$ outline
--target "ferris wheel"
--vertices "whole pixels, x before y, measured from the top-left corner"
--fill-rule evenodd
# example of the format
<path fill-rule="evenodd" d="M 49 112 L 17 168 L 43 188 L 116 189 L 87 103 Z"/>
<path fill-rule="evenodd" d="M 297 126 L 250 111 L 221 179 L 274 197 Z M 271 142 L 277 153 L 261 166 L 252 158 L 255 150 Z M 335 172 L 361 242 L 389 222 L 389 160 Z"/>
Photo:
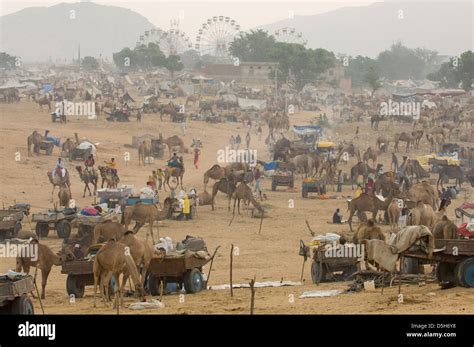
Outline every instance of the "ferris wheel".
<path fill-rule="evenodd" d="M 229 46 L 235 37 L 241 34 L 240 25 L 235 20 L 225 16 L 214 16 L 203 23 L 197 34 L 196 39 L 195 49 L 199 52 L 201 56 L 206 55 L 210 55 L 222 59 L 227 59 L 230 57 Z"/>
<path fill-rule="evenodd" d="M 294 43 L 304 45 L 306 45 L 307 41 L 304 37 L 302 33 L 297 31 L 295 28 L 285 27 L 275 31 L 274 34 L 275 39 L 279 42 L 290 43 Z"/>
<path fill-rule="evenodd" d="M 137 46 L 143 45 L 147 45 L 149 43 L 155 43 L 160 46 L 160 50 L 167 56 L 172 55 L 178 55 L 188 50 L 194 48 L 188 36 L 183 31 L 176 27 L 173 27 L 167 31 L 163 31 L 159 29 L 152 29 L 144 32 L 144 34 L 140 36 L 137 42 Z"/>

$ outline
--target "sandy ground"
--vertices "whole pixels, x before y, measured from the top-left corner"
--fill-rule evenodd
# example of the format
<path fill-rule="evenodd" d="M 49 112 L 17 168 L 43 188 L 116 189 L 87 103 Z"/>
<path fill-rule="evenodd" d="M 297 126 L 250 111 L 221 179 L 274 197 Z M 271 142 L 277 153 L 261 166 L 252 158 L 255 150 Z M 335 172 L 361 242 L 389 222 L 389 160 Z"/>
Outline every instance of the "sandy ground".
<path fill-rule="evenodd" d="M 280 186 L 277 192 L 271 192 L 269 179 L 263 180 L 263 189 L 269 200 L 265 202 L 269 217 L 264 219 L 262 232 L 258 235 L 259 219 L 250 218 L 248 210 L 235 217 L 232 226 L 228 227 L 231 214 L 227 209 L 224 195 L 218 194 L 216 211 L 211 211 L 210 205 L 199 207 L 197 218 L 191 221 L 166 221 L 160 224 L 160 236 L 170 236 L 175 240 L 181 240 L 187 235 L 202 236 L 210 249 L 221 246 L 214 263 L 209 285 L 223 284 L 229 282 L 229 255 L 231 244 L 239 248 L 239 255 L 234 257 L 234 283 L 247 283 L 255 276 L 258 281 L 299 280 L 303 258 L 298 255 L 299 240 L 308 240 L 310 236 L 305 224 L 306 218 L 316 233 L 348 231 L 348 225 L 337 226 L 328 224 L 335 209 L 339 206 L 347 219 L 345 196 L 352 195 L 351 186 L 344 186 L 338 200 L 301 199 L 301 176 L 296 183 L 297 191 L 291 192 Z M 0 193 L 2 203 L 7 206 L 15 201 L 31 203 L 33 212 L 51 208 L 51 186 L 45 173 L 52 169 L 60 150 L 55 148 L 53 155 L 27 156 L 26 138 L 35 129 L 41 132 L 48 128 L 52 135 L 64 139 L 74 136 L 74 131 L 98 144 L 99 164 L 111 157 L 117 158 L 119 174 L 123 183 L 142 188 L 151 170 L 165 165 L 165 160 L 159 160 L 145 168 L 138 166 L 137 150 L 128 148 L 124 144 L 131 144 L 132 136 L 150 133 L 166 137 L 180 133 L 179 124 L 172 123 L 166 118 L 162 123 L 157 116 L 144 115 L 142 123 L 110 123 L 102 119 L 94 121 L 72 117 L 67 124 L 51 123 L 48 111 L 39 112 L 36 104 L 28 101 L 15 105 L 0 104 L 1 123 L 0 136 Z M 382 314 L 405 313 L 474 313 L 474 290 L 463 288 L 441 290 L 436 283 L 420 287 L 416 285 L 403 285 L 401 289 L 406 298 L 402 305 L 397 302 L 398 288 L 386 288 L 382 296 L 381 291 L 344 294 L 335 297 L 303 299 L 298 297 L 305 291 L 320 289 L 346 289 L 349 282 L 327 283 L 317 287 L 311 283 L 309 261 L 304 270 L 305 285 L 300 286 L 257 289 L 255 313 L 273 313 L 289 314 L 320 313 L 328 314 L 361 313 Z M 203 145 L 200 169 L 193 168 L 191 154 L 185 155 L 184 187 L 202 189 L 202 178 L 205 170 L 217 162 L 217 151 L 227 146 L 231 134 L 239 133 L 244 140 L 246 131 L 241 124 L 208 124 L 204 122 L 189 121 L 185 142 L 188 147 L 193 137 L 202 139 Z M 228 290 L 208 291 L 184 296 L 184 301 L 177 295 L 164 296 L 165 309 L 145 312 L 157 314 L 162 313 L 249 313 L 250 289 L 236 289 L 232 298 Z M 93 287 L 86 287 L 85 297 L 70 304 L 65 288 L 66 275 L 60 274 L 60 267 L 54 267 L 49 279 L 43 304 L 46 314 L 90 314 L 113 313 L 111 307 L 100 303 L 96 309 L 92 307 Z M 336 124 L 331 131 L 333 141 L 353 139 L 356 124 L 360 126 L 360 136 L 354 141 L 364 149 L 369 145 L 375 146 L 375 137 L 402 129 L 398 124 L 381 123 L 378 132 L 370 130 L 370 123 Z M 82 198 L 83 186 L 74 167 L 81 162 L 66 162 L 72 178 L 72 195 L 79 207 L 93 202 L 91 197 Z M 267 132 L 266 127 L 261 142 L 253 134 L 251 147 L 257 149 L 259 160 L 269 160 L 263 140 Z M 308 124 L 313 114 L 308 112 L 294 114 L 291 124 Z M 60 249 L 61 241 L 53 231 L 50 236 L 42 241 L 56 251 Z M 0 273 L 14 267 L 14 258 L 0 259 Z M 387 169 L 390 165 L 390 152 L 379 157 Z M 449 214 L 453 218 L 453 209 L 462 203 L 461 197 L 450 206 Z M 428 153 L 428 145 L 424 139 L 418 154 Z M 348 172 L 355 162 L 352 158 L 348 165 L 342 165 L 343 172 Z M 127 163 L 123 160 L 125 151 L 131 153 L 131 161 Z M 34 300 L 36 311 L 40 312 L 39 300 Z M 30 225 L 25 219 L 23 229 L 29 231 Z M 19 161 L 14 160 L 16 151 L 22 154 Z M 126 305 L 136 301 L 132 298 L 125 298 Z M 137 235 L 144 238 L 146 230 L 142 229 Z M 294 207 L 290 208 L 289 199 L 294 199 Z M 125 308 L 122 313 L 135 313 Z"/>

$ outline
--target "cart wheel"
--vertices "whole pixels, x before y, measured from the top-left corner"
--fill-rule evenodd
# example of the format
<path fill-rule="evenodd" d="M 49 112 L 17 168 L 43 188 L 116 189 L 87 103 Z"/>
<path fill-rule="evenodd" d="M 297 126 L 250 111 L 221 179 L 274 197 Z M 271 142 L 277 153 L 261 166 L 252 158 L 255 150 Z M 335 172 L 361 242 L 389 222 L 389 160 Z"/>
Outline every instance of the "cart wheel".
<path fill-rule="evenodd" d="M 406 274 L 419 274 L 419 263 L 418 259 L 404 257 L 401 263 L 401 273 Z"/>
<path fill-rule="evenodd" d="M 59 238 L 65 239 L 69 238 L 69 237 L 71 233 L 71 226 L 68 220 L 62 220 L 57 223 L 55 227 Z"/>
<path fill-rule="evenodd" d="M 18 315 L 34 315 L 34 308 L 32 303 L 27 294 L 23 294 L 23 295 L 17 298 L 11 303 L 10 310 L 11 314 Z"/>
<path fill-rule="evenodd" d="M 271 188 L 272 191 L 276 191 L 277 184 L 275 179 L 272 179 L 272 183 Z"/>
<path fill-rule="evenodd" d="M 201 272 L 199 269 L 195 268 L 194 269 L 187 271 L 184 276 L 184 287 L 186 291 L 186 293 L 196 293 L 202 290 L 203 288 L 203 284 Z"/>
<path fill-rule="evenodd" d="M 320 267 L 320 262 L 317 261 L 313 261 L 311 267 L 311 274 L 312 282 L 316 284 L 323 282 L 325 282 L 326 278 L 326 269 L 324 265 Z"/>
<path fill-rule="evenodd" d="M 150 274 L 148 277 L 148 289 L 150 293 L 152 296 L 156 296 L 160 295 L 160 284 L 161 278 Z M 163 280 L 163 285 L 166 286 L 165 282 Z"/>
<path fill-rule="evenodd" d="M 471 288 L 474 287 L 474 258 L 472 257 L 464 260 L 460 263 L 458 264 L 456 273 L 459 284 L 465 287 Z"/>
<path fill-rule="evenodd" d="M 39 238 L 44 238 L 48 236 L 49 232 L 49 227 L 47 223 L 37 223 L 35 229 L 36 233 Z"/>
<path fill-rule="evenodd" d="M 82 282 L 80 276 L 74 275 L 69 274 L 67 277 L 66 284 L 66 288 L 68 295 L 74 295 L 75 298 L 81 298 L 84 296 L 85 286 Z"/>
<path fill-rule="evenodd" d="M 446 286 L 447 283 L 448 285 L 449 286 L 454 286 L 457 284 L 456 277 L 456 264 L 449 263 L 443 262 L 441 262 L 437 264 L 436 271 L 436 276 L 440 284 L 441 285 Z"/>

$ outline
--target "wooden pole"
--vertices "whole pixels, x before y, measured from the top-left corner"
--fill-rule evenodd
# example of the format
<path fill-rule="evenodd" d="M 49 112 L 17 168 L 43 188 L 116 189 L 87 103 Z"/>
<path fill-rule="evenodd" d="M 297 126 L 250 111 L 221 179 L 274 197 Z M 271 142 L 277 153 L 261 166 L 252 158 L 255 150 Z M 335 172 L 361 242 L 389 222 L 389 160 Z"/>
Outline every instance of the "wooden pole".
<path fill-rule="evenodd" d="M 306 260 L 304 257 L 303 262 L 301 274 L 300 281 L 303 281 L 304 271 L 304 269 Z"/>
<path fill-rule="evenodd" d="M 261 232 L 263 221 L 264 215 L 264 211 L 262 208 L 262 214 L 260 223 L 259 230 L 258 234 L 262 233 Z"/>
<path fill-rule="evenodd" d="M 160 302 L 163 302 L 163 295 L 164 287 L 163 280 L 160 280 Z"/>
<path fill-rule="evenodd" d="M 233 276 L 233 272 L 232 274 L 233 266 L 233 254 L 234 246 L 232 243 L 231 247 L 230 256 L 230 289 L 231 297 L 233 297 L 233 280 L 232 282 Z"/>
<path fill-rule="evenodd" d="M 384 291 L 385 275 L 385 271 L 383 271 L 382 276 L 382 285 L 381 294 L 382 296 Z"/>
<path fill-rule="evenodd" d="M 251 294 L 250 312 L 250 315 L 252 315 L 254 314 L 255 300 L 255 289 L 254 287 L 256 279 L 256 276 L 254 276 L 254 278 L 250 281 L 249 286 L 250 284 Z"/>
<path fill-rule="evenodd" d="M 208 285 L 211 272 L 213 264 L 214 258 L 218 250 L 221 246 L 219 245 L 215 250 L 213 255 L 212 256 L 210 265 L 207 277 L 207 285 Z"/>

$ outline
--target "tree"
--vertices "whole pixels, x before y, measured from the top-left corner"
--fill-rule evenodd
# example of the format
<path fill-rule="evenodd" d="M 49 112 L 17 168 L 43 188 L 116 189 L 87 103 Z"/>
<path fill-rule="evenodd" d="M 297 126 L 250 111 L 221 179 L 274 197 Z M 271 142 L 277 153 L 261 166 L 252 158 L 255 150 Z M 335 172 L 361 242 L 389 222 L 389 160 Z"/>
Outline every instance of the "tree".
<path fill-rule="evenodd" d="M 458 57 L 451 58 L 449 62 L 446 62 L 441 65 L 438 71 L 429 74 L 427 78 L 433 81 L 439 81 L 441 86 L 447 88 L 458 88 L 460 84 L 462 88 L 467 91 L 472 89 L 472 86 L 474 78 L 474 53 L 471 51 L 466 51 Z"/>
<path fill-rule="evenodd" d="M 458 75 L 458 79 L 460 80 L 462 88 L 467 91 L 472 89 L 472 85 L 474 80 L 474 53 L 470 50 L 461 54 L 458 64 L 456 68 Z"/>
<path fill-rule="evenodd" d="M 375 64 L 374 64 L 370 66 L 369 65 L 366 75 L 366 80 L 372 90 L 372 94 L 373 96 L 374 92 L 382 86 L 379 73 Z"/>
<path fill-rule="evenodd" d="M 96 58 L 95 58 L 91 56 L 87 56 L 82 59 L 82 61 L 81 65 L 84 69 L 89 70 L 95 70 L 99 68 L 99 64 Z"/>
<path fill-rule="evenodd" d="M 133 50 L 127 47 L 123 49 L 119 52 L 113 54 L 113 58 L 114 62 L 121 70 L 138 69 L 140 68 L 145 69 L 150 69 L 162 66 L 164 66 L 166 59 L 164 53 L 160 50 L 159 45 L 154 43 L 150 43 L 147 45 L 140 45 L 134 48 Z"/>
<path fill-rule="evenodd" d="M 170 55 L 166 60 L 164 65 L 170 72 L 172 80 L 174 77 L 174 73 L 183 69 L 184 67 L 183 63 L 181 61 L 179 56 L 175 55 Z"/>
<path fill-rule="evenodd" d="M 2 68 L 8 70 L 12 69 L 16 69 L 17 65 L 16 66 L 17 58 L 18 57 L 12 56 L 4 52 L 0 52 L 0 68 Z"/>
<path fill-rule="evenodd" d="M 349 58 L 347 67 L 345 69 L 345 75 L 351 77 L 351 85 L 359 87 L 366 86 L 368 85 L 367 76 L 369 72 L 369 68 L 377 64 L 375 60 L 368 57 L 361 56 L 359 55 L 354 58 L 350 57 Z"/>
<path fill-rule="evenodd" d="M 183 64 L 185 68 L 189 68 L 191 69 L 195 68 L 198 63 L 199 65 L 200 60 L 200 56 L 199 55 L 195 50 L 191 49 L 184 52 L 180 55 L 181 61 Z"/>
<path fill-rule="evenodd" d="M 229 50 L 233 57 L 238 57 L 241 61 L 262 62 L 269 61 L 270 54 L 276 42 L 275 38 L 267 33 L 267 32 L 260 29 L 258 30 L 253 30 L 238 37 L 233 40 L 230 45 Z"/>

